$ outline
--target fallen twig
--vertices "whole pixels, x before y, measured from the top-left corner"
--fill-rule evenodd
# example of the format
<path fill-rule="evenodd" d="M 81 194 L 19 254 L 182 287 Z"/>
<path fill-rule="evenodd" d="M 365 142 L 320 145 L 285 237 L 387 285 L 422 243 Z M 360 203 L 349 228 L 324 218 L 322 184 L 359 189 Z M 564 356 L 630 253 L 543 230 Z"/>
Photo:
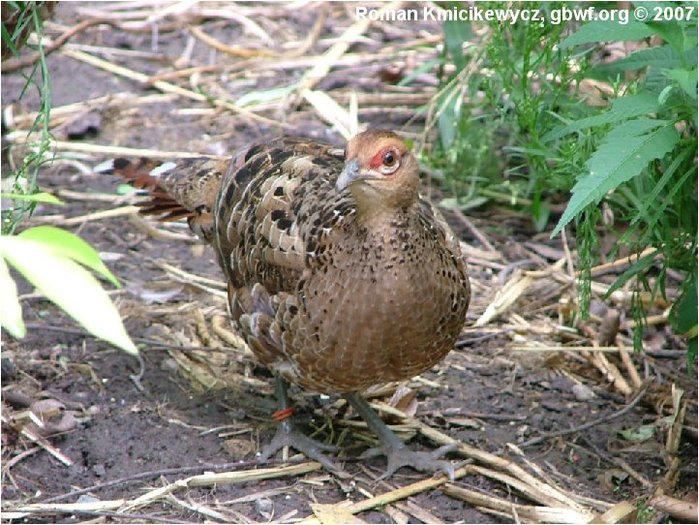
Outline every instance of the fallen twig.
<path fill-rule="evenodd" d="M 87 28 L 95 25 L 104 24 L 114 25 L 114 23 L 104 18 L 93 18 L 81 22 L 66 31 L 50 43 L 44 46 L 43 53 L 36 52 L 21 58 L 16 58 L 8 60 L 2 62 L 2 72 L 7 73 L 15 71 L 32 65 L 39 60 L 43 56 L 47 56 L 65 44 L 71 37 Z"/>
<path fill-rule="evenodd" d="M 284 127 L 283 123 L 261 116 L 238 106 L 228 101 L 215 98 L 183 88 L 174 84 L 160 80 L 150 82 L 149 76 L 132 70 L 122 66 L 118 66 L 110 62 L 79 51 L 65 49 L 60 52 L 69 57 L 92 65 L 119 75 L 139 82 L 143 84 L 149 84 L 163 92 L 175 94 L 201 102 L 209 103 L 217 107 L 221 107 L 260 123 L 276 127 Z"/>

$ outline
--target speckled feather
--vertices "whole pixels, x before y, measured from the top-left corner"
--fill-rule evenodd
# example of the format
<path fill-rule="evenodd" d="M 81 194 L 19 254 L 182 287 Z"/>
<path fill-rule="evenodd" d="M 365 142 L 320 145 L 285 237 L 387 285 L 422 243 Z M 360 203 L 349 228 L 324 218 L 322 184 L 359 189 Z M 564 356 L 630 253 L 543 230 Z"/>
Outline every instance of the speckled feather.
<path fill-rule="evenodd" d="M 172 214 L 172 202 L 180 206 L 176 211 L 188 212 L 191 228 L 212 243 L 229 282 L 230 312 L 259 361 L 288 380 L 311 390 L 329 393 L 356 392 L 374 384 L 413 377 L 439 362 L 451 349 L 465 321 L 470 295 L 467 270 L 456 239 L 437 210 L 416 194 L 412 201 L 384 210 L 369 221 L 363 207 L 360 214 L 354 192 L 337 190 L 336 184 L 345 164 L 344 152 L 315 142 L 286 138 L 248 149 L 227 163 L 199 160 L 180 165 L 154 178 L 148 174 L 153 165 L 115 161 L 115 171 L 151 190 L 155 197 L 144 209 L 158 214 L 158 205 L 171 205 L 163 211 Z M 369 149 L 382 140 L 398 140 L 386 132 L 367 132 L 347 149 Z"/>

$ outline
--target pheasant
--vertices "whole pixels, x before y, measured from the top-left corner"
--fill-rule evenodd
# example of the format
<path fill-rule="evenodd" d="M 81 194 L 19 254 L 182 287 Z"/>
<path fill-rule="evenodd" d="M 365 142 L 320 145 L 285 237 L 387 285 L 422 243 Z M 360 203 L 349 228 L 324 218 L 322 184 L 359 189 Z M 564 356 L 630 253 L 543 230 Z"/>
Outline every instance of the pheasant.
<path fill-rule="evenodd" d="M 411 378 L 438 363 L 452 348 L 463 325 L 470 299 L 469 279 L 458 241 L 438 211 L 418 194 L 418 164 L 402 139 L 393 132 L 373 129 L 355 135 L 343 150 L 308 140 L 285 138 L 249 148 L 228 161 L 202 159 L 162 164 L 149 160 L 116 159 L 100 170 L 117 172 L 134 186 L 148 190 L 151 197 L 140 210 L 166 221 L 186 217 L 192 230 L 212 245 L 227 279 L 230 314 L 258 360 L 275 374 L 280 407 L 288 410 L 287 381 L 320 393 L 342 395 L 378 436 L 388 460 L 387 477 L 404 465 L 423 471 L 443 471 L 453 478 L 453 469 L 449 461 L 437 459 L 452 447 L 444 447 L 428 453 L 412 451 L 387 427 L 359 393 L 368 386 Z M 323 453 L 336 449 L 316 442 L 295 429 L 290 419 L 283 419 L 272 442 L 261 452 L 263 461 L 285 446 L 293 447 L 337 474 L 342 471 Z"/>

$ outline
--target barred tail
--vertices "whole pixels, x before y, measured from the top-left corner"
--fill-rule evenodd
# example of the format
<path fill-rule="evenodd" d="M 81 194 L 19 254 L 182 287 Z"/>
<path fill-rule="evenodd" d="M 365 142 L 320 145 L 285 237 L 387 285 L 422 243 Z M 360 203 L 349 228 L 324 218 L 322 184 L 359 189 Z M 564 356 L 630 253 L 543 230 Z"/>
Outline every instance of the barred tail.
<path fill-rule="evenodd" d="M 138 204 L 141 214 L 157 216 L 157 220 L 165 222 L 186 218 L 193 232 L 211 242 L 213 235 L 213 210 L 215 201 L 220 189 L 222 175 L 229 161 L 225 160 L 199 159 L 184 160 L 176 162 L 165 162 L 144 158 L 133 160 L 118 158 L 101 164 L 94 168 L 96 172 L 117 174 L 134 187 L 144 191 L 150 198 Z"/>

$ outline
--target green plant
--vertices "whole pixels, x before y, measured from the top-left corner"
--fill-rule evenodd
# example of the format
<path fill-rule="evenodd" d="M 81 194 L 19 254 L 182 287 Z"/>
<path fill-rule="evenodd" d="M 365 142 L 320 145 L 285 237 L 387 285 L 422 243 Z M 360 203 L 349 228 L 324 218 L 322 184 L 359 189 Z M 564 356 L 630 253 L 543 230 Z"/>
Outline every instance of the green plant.
<path fill-rule="evenodd" d="M 684 19 L 654 23 L 637 23 L 621 32 L 611 23 L 593 22 L 584 26 L 561 43 L 563 49 L 586 44 L 619 39 L 661 38 L 664 43 L 640 49 L 623 58 L 591 68 L 585 74 L 591 78 L 619 82 L 622 75 L 636 74 L 638 78 L 629 93 L 616 99 L 608 110 L 592 117 L 571 122 L 551 131 L 546 139 L 552 142 L 567 134 L 584 135 L 595 128 L 604 132 L 595 151 L 586 162 L 586 168 L 577 180 L 567 207 L 554 230 L 553 236 L 574 219 L 596 223 L 600 215 L 592 212 L 605 199 L 627 225 L 618 242 L 638 254 L 650 246 L 656 252 L 638 260 L 610 288 L 609 294 L 635 276 L 635 291 L 647 290 L 664 295 L 667 269 L 681 270 L 687 276 L 671 312 L 671 320 L 677 332 L 688 336 L 690 361 L 696 360 L 697 344 L 697 164 L 697 14 L 695 4 L 673 4 L 688 16 Z M 577 228 L 580 244 L 589 243 L 593 231 L 589 228 Z M 649 286 L 648 275 L 658 262 L 659 267 L 655 286 Z M 652 13 L 665 8 L 664 3 L 643 4 Z M 643 320 L 643 308 L 639 306 L 632 311 L 640 325 Z M 635 343 L 640 346 L 641 333 L 638 329 Z"/>
<path fill-rule="evenodd" d="M 458 197 L 459 207 L 463 208 L 479 205 L 486 200 L 496 200 L 527 209 L 538 230 L 543 230 L 550 216 L 551 202 L 562 199 L 560 192 L 570 190 L 571 184 L 569 173 L 579 167 L 592 149 L 592 143 L 569 140 L 559 148 L 548 147 L 541 139 L 546 133 L 560 124 L 560 114 L 583 116 L 589 109 L 570 90 L 581 78 L 581 69 L 572 67 L 571 53 L 556 48 L 566 29 L 565 25 L 520 22 L 515 24 L 492 21 L 474 44 L 466 22 L 444 22 L 445 44 L 444 61 L 454 63 L 454 73 L 444 77 L 436 106 L 440 148 L 434 152 L 431 161 L 445 171 L 446 177 Z M 564 2 L 533 4 L 542 16 L 565 6 Z M 488 2 L 488 9 L 505 11 L 513 7 L 505 2 Z"/>
<path fill-rule="evenodd" d="M 655 511 L 654 507 L 649 506 L 647 500 L 641 500 L 636 503 L 637 510 L 637 514 L 636 519 L 638 523 L 651 523 L 651 520 Z"/>
<path fill-rule="evenodd" d="M 135 354 L 137 350 L 124 328 L 117 310 L 95 278 L 81 266 L 86 266 L 104 277 L 114 285 L 119 286 L 118 281 L 100 259 L 99 254 L 84 241 L 72 233 L 50 226 L 37 226 L 23 231 L 19 234 L 0 237 L 0 323 L 12 336 L 19 338 L 24 337 L 26 332 L 16 286 L 5 262 L 12 266 L 49 299 L 56 304 L 94 335 L 105 340 L 126 351 Z"/>
<path fill-rule="evenodd" d="M 37 117 L 30 132 L 34 133 L 38 132 L 39 140 L 30 146 L 20 165 L 12 174 L 12 192 L 21 195 L 30 195 L 37 192 L 36 174 L 41 166 L 51 161 L 51 135 L 49 129 L 49 121 L 51 105 L 51 90 L 50 77 L 41 40 L 43 32 L 43 22 L 41 14 L 44 2 L 4 2 L 3 7 L 3 22 L 1 28 L 1 34 L 3 46 L 3 60 L 6 54 L 16 54 L 25 43 L 32 29 L 39 38 L 36 48 L 40 58 L 26 76 L 26 81 L 22 96 L 32 85 L 38 90 L 40 105 Z M 15 199 L 13 205 L 2 210 L 2 234 L 12 233 L 22 220 L 33 213 L 37 202 L 32 199 Z"/>
<path fill-rule="evenodd" d="M 689 358 L 696 359 L 697 201 L 696 187 L 697 125 L 697 11 L 694 3 L 643 3 L 652 16 L 672 7 L 674 20 L 645 23 L 634 19 L 630 10 L 628 22 L 602 21 L 587 22 L 577 29 L 573 24 L 551 23 L 565 9 L 585 10 L 586 5 L 560 2 L 516 4 L 519 9 L 537 10 L 547 23 L 504 23 L 498 19 L 483 23 L 474 40 L 469 22 L 444 22 L 443 67 L 453 66 L 453 73 L 443 75 L 432 121 L 439 133 L 439 147 L 428 159 L 444 173 L 457 198 L 444 202 L 463 209 L 495 198 L 527 211 L 538 231 L 547 227 L 552 209 L 571 197 L 554 230 L 554 236 L 573 221 L 582 275 L 580 282 L 581 312 L 585 315 L 589 298 L 590 269 L 597 261 L 599 230 L 607 230 L 619 238 L 617 246 L 635 254 L 651 246 L 656 252 L 640 259 L 615 282 L 610 293 L 631 279 L 637 293 L 632 315 L 642 322 L 645 313 L 637 294 L 643 290 L 664 294 L 668 269 L 681 270 L 687 277 L 670 315 L 676 331 L 689 337 Z M 638 40 L 638 50 L 622 58 L 602 63 L 603 43 Z M 514 7 L 504 2 L 488 2 L 488 8 L 505 10 Z M 603 207 L 613 216 L 616 226 L 604 221 Z M 635 344 L 640 347 L 642 331 L 635 331 Z M 603 97 L 588 85 L 606 88 Z"/>
<path fill-rule="evenodd" d="M 33 212 L 37 203 L 62 204 L 55 197 L 38 191 L 37 174 L 39 168 L 52 161 L 49 122 L 51 103 L 50 79 L 41 41 L 43 2 L 6 2 L 3 6 L 2 40 L 4 56 L 6 49 L 15 55 L 25 42 L 31 28 L 40 37 L 37 46 L 39 60 L 26 78 L 25 90 L 32 85 L 38 87 L 41 103 L 37 118 L 30 133 L 38 133 L 39 141 L 30 145 L 21 165 L 11 174 L 12 190 L 0 196 L 13 204 L 2 209 L 2 236 L 0 240 L 0 325 L 16 338 L 24 337 L 26 332 L 16 286 L 8 267 L 12 266 L 49 299 L 69 314 L 92 334 L 109 342 L 130 353 L 137 353 L 137 349 L 125 331 L 117 310 L 97 280 L 81 266 L 86 266 L 104 277 L 117 287 L 119 283 L 101 261 L 97 252 L 81 239 L 69 232 L 53 227 L 43 226 L 26 229 L 17 235 L 13 233 Z M 42 80 L 37 81 L 38 72 Z"/>

